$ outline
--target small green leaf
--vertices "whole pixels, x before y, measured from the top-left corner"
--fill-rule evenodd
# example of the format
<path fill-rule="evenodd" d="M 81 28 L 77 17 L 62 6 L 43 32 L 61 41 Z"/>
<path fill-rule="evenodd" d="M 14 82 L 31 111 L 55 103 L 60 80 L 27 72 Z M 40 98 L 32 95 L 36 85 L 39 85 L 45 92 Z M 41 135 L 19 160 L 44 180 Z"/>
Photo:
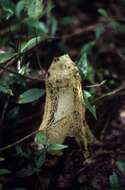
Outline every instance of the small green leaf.
<path fill-rule="evenodd" d="M 45 162 L 46 156 L 46 149 L 44 148 L 36 152 L 35 157 L 35 164 L 37 169 L 40 169 Z"/>
<path fill-rule="evenodd" d="M 106 17 L 108 17 L 108 14 L 106 10 L 102 8 L 99 8 L 98 11 L 99 12 L 101 16 Z"/>
<path fill-rule="evenodd" d="M 95 118 L 96 120 L 97 118 L 95 105 L 91 105 L 91 103 L 89 101 L 87 96 L 89 95 L 86 96 L 86 93 L 83 94 L 84 100 L 84 102 L 86 107 L 92 114 Z"/>
<path fill-rule="evenodd" d="M 95 45 L 95 41 L 91 41 L 87 43 L 82 47 L 81 54 L 82 56 L 85 52 L 88 56 L 89 55 L 92 49 Z"/>
<path fill-rule="evenodd" d="M 44 40 L 45 40 L 45 37 L 37 36 L 39 37 L 35 37 L 31 39 L 27 42 L 21 44 L 20 52 L 23 53 L 24 53 L 30 49 L 37 45 Z"/>
<path fill-rule="evenodd" d="M 3 169 L 5 168 L 1 169 L 0 170 L 0 176 L 7 175 L 5 174 L 10 174 L 12 172 L 7 169 Z"/>
<path fill-rule="evenodd" d="M 6 52 L 4 53 L 0 53 L 0 64 L 10 60 L 10 59 L 14 58 L 17 54 L 18 53 Z"/>
<path fill-rule="evenodd" d="M 38 34 L 47 34 L 48 32 L 48 30 L 44 23 L 40 21 L 36 20 L 28 20 L 27 23 L 28 27 L 32 29 Z"/>
<path fill-rule="evenodd" d="M 4 93 L 12 96 L 13 94 L 12 90 L 9 88 L 9 86 L 2 84 L 0 84 L 0 92 L 3 92 Z"/>
<path fill-rule="evenodd" d="M 40 131 L 36 134 L 35 138 L 36 142 L 40 144 L 46 144 L 46 137 L 44 133 Z"/>
<path fill-rule="evenodd" d="M 114 172 L 113 173 L 110 177 L 110 184 L 112 188 L 115 187 L 113 188 L 119 187 L 119 182 L 117 174 Z"/>
<path fill-rule="evenodd" d="M 102 37 L 101 36 L 105 30 L 104 25 L 100 24 L 98 24 L 96 28 L 95 33 L 96 40 L 98 40 Z"/>
<path fill-rule="evenodd" d="M 57 31 L 58 23 L 56 19 L 54 18 L 56 17 L 51 17 L 50 24 L 51 22 L 51 35 L 55 35 L 56 31 Z"/>
<path fill-rule="evenodd" d="M 4 11 L 9 14 L 7 14 L 7 19 L 11 17 L 14 13 L 15 12 L 11 9 L 9 8 L 4 8 Z"/>
<path fill-rule="evenodd" d="M 81 55 L 81 59 L 82 57 L 86 59 L 82 59 L 86 61 L 84 62 L 85 64 L 83 67 L 82 62 L 79 63 L 78 61 L 78 67 L 80 71 L 82 77 L 85 78 L 91 82 L 93 82 L 93 77 L 94 73 L 92 65 L 88 63 L 88 59 L 87 59 L 89 55 L 90 54 L 91 54 L 92 49 L 95 45 L 96 43 L 95 41 L 91 41 L 87 43 L 82 47 L 80 55 Z"/>
<path fill-rule="evenodd" d="M 121 171 L 125 174 L 125 160 L 124 162 L 122 161 L 117 161 L 116 163 Z"/>
<path fill-rule="evenodd" d="M 18 156 L 26 158 L 30 158 L 31 157 L 31 153 L 30 149 L 27 149 L 27 153 L 26 151 L 25 153 L 20 145 L 16 145 L 15 149 L 16 147 L 16 152 Z"/>
<path fill-rule="evenodd" d="M 51 3 L 51 1 L 49 1 L 49 3 L 47 5 L 46 9 L 44 9 L 43 14 L 50 14 L 50 13 L 55 6 L 53 6 L 55 5 Z"/>
<path fill-rule="evenodd" d="M 19 112 L 19 107 L 15 107 L 13 108 L 9 111 L 8 112 L 6 118 L 7 116 L 7 120 L 16 119 L 17 119 Z"/>
<path fill-rule="evenodd" d="M 37 100 L 41 97 L 43 96 L 44 92 L 44 90 L 42 89 L 33 88 L 35 89 L 31 89 L 26 91 L 18 97 L 18 99 L 17 103 L 22 104 L 33 102 Z"/>
<path fill-rule="evenodd" d="M 23 75 L 28 73 L 28 65 L 23 65 L 18 71 L 19 74 Z"/>
<path fill-rule="evenodd" d="M 78 66 L 80 71 L 82 75 L 84 75 L 85 78 L 87 75 L 88 63 L 87 58 L 87 54 L 85 53 L 84 52 L 80 59 L 78 63 Z"/>
<path fill-rule="evenodd" d="M 68 25 L 72 23 L 74 21 L 75 17 L 71 16 L 64 16 L 66 17 L 62 17 L 61 21 L 60 19 L 60 24 L 64 26 Z"/>
<path fill-rule="evenodd" d="M 84 94 L 86 98 L 88 98 L 92 97 L 91 93 L 85 90 L 84 89 Z"/>
<path fill-rule="evenodd" d="M 20 17 L 18 16 L 20 16 L 22 11 L 23 11 L 25 7 L 25 3 L 26 4 L 24 0 L 21 1 L 21 0 L 16 4 L 16 16 Z"/>
<path fill-rule="evenodd" d="M 21 156 L 22 154 L 23 156 L 23 151 L 21 146 L 19 145 L 18 145 L 14 148 L 16 148 L 16 153 Z"/>
<path fill-rule="evenodd" d="M 110 177 L 109 179 L 110 181 L 110 186 L 111 186 L 110 190 L 124 190 L 124 184 L 123 186 L 118 175 L 114 172 L 113 173 Z"/>
<path fill-rule="evenodd" d="M 69 147 L 67 145 L 59 144 L 51 144 L 47 146 L 49 147 L 46 149 L 49 150 L 47 151 L 52 150 L 56 151 L 61 150 Z"/>
<path fill-rule="evenodd" d="M 35 19 L 39 19 L 43 14 L 44 7 L 43 4 L 43 0 L 30 0 L 28 4 L 28 16 L 31 18 Z"/>
<path fill-rule="evenodd" d="M 5 18 L 8 19 L 12 16 L 14 15 L 14 11 L 15 7 L 14 3 L 11 1 L 6 0 L 5 2 L 5 0 L 3 1 L 1 0 L 0 2 L 1 8 L 2 11 L 3 9 L 5 16 Z"/>

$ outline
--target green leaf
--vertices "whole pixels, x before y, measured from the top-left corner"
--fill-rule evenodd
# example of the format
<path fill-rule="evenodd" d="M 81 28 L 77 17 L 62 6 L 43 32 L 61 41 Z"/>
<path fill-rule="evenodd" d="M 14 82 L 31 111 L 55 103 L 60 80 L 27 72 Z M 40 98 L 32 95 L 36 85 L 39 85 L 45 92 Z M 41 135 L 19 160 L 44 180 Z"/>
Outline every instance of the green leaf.
<path fill-rule="evenodd" d="M 16 53 L 6 52 L 4 53 L 0 53 L 0 64 L 5 62 L 13 58 L 18 54 Z"/>
<path fill-rule="evenodd" d="M 15 12 L 11 9 L 6 7 L 5 9 L 4 7 L 4 10 L 7 14 L 7 19 L 9 19 L 14 13 Z"/>
<path fill-rule="evenodd" d="M 114 172 L 113 173 L 110 177 L 110 184 L 112 188 L 118 188 L 119 186 L 119 182 L 117 174 Z"/>
<path fill-rule="evenodd" d="M 72 16 L 73 17 L 69 16 L 64 16 L 66 17 L 62 17 L 61 21 L 60 19 L 60 24 L 64 26 L 67 25 L 71 24 L 74 20 L 76 18 Z"/>
<path fill-rule="evenodd" d="M 44 90 L 42 89 L 33 88 L 35 89 L 31 89 L 26 91 L 18 97 L 18 99 L 17 103 L 22 104 L 33 102 L 37 100 L 41 97 L 43 96 L 44 92 Z"/>
<path fill-rule="evenodd" d="M 29 65 L 27 64 L 28 65 L 23 65 L 18 71 L 19 74 L 23 75 L 28 73 L 28 69 Z"/>
<path fill-rule="evenodd" d="M 16 147 L 16 153 L 21 156 L 23 155 L 23 151 L 21 146 L 20 145 L 16 145 L 15 149 Z"/>
<path fill-rule="evenodd" d="M 86 98 L 88 98 L 92 97 L 91 93 L 85 90 L 84 89 L 84 94 Z"/>
<path fill-rule="evenodd" d="M 104 25 L 100 24 L 98 24 L 96 28 L 95 33 L 96 40 L 98 40 L 102 37 L 101 36 L 105 30 Z"/>
<path fill-rule="evenodd" d="M 16 11 L 15 9 L 16 13 L 16 16 L 20 17 L 21 13 L 24 9 L 25 8 L 25 4 L 26 4 L 24 0 L 20 1 L 16 4 Z"/>
<path fill-rule="evenodd" d="M 110 186 L 111 186 L 110 190 L 124 190 L 124 186 L 122 184 L 118 175 L 114 172 L 113 173 L 110 177 L 109 179 L 110 181 Z"/>
<path fill-rule="evenodd" d="M 44 23 L 40 21 L 36 20 L 28 20 L 27 23 L 30 30 L 30 28 L 36 31 L 34 32 L 37 34 L 43 33 L 41 34 L 47 34 L 48 32 L 48 30 Z"/>
<path fill-rule="evenodd" d="M 12 172 L 7 169 L 2 168 L 1 170 L 0 168 L 0 176 L 7 175 L 5 174 L 10 174 Z"/>
<path fill-rule="evenodd" d="M 16 147 L 16 152 L 18 156 L 26 158 L 30 158 L 31 156 L 31 150 L 29 149 L 27 149 L 27 153 L 26 151 L 25 153 L 20 145 L 16 145 L 15 149 Z"/>
<path fill-rule="evenodd" d="M 108 14 L 106 10 L 102 8 L 99 8 L 98 11 L 99 12 L 101 16 L 106 17 L 108 17 Z"/>
<path fill-rule="evenodd" d="M 78 63 L 78 66 L 81 74 L 84 75 L 85 78 L 87 75 L 88 63 L 87 58 L 87 54 L 85 53 L 84 52 L 80 59 Z"/>
<path fill-rule="evenodd" d="M 52 1 L 49 1 L 47 5 L 46 9 L 44 9 L 43 13 L 46 14 L 50 14 L 50 13 L 55 6 L 55 5 L 50 2 Z"/>
<path fill-rule="evenodd" d="M 40 131 L 36 134 L 35 138 L 36 142 L 40 144 L 46 144 L 46 137 L 44 133 Z"/>
<path fill-rule="evenodd" d="M 9 86 L 2 84 L 0 84 L 0 92 L 3 92 L 4 93 L 12 96 L 13 94 L 12 90 L 9 88 Z"/>
<path fill-rule="evenodd" d="M 17 119 L 19 112 L 19 107 L 16 107 L 12 108 L 9 112 L 8 110 L 7 117 L 6 115 L 7 120 Z"/>
<path fill-rule="evenodd" d="M 55 34 L 57 30 L 58 24 L 56 19 L 54 18 L 56 17 L 51 17 L 50 21 L 51 25 L 51 35 L 55 35 Z"/>
<path fill-rule="evenodd" d="M 80 71 L 82 77 L 85 78 L 91 82 L 93 82 L 93 77 L 94 71 L 92 65 L 87 63 L 88 61 L 86 58 L 89 56 L 89 54 L 91 54 L 92 49 L 95 45 L 95 41 L 92 41 L 87 43 L 82 47 L 81 51 L 80 56 L 81 54 L 81 59 L 82 57 L 82 55 L 85 59 L 82 60 L 85 60 L 85 65 L 83 68 L 82 63 L 83 62 L 78 63 L 78 67 Z M 83 56 L 84 54 L 85 55 L 86 53 L 86 56 Z"/>
<path fill-rule="evenodd" d="M 88 94 L 86 97 L 86 93 L 83 94 L 84 100 L 84 102 L 86 107 L 92 114 L 95 118 L 96 120 L 97 118 L 95 105 L 91 105 L 91 104 L 88 99 Z M 90 97 L 90 96 L 89 95 L 89 97 Z"/>
<path fill-rule="evenodd" d="M 117 161 L 116 163 L 121 171 L 125 174 L 125 160 L 124 162 L 122 161 Z"/>
<path fill-rule="evenodd" d="M 59 144 L 49 144 L 47 148 L 48 151 L 52 150 L 56 151 L 61 150 L 69 147 L 67 145 Z"/>
<path fill-rule="evenodd" d="M 86 43 L 83 47 L 81 51 L 81 55 L 83 55 L 85 52 L 88 56 L 89 55 L 92 49 L 95 45 L 95 41 L 91 41 L 87 43 Z"/>
<path fill-rule="evenodd" d="M 1 10 L 3 10 L 5 15 L 5 18 L 8 19 L 12 16 L 14 15 L 15 6 L 13 2 L 8 0 L 4 1 L 6 0 L 2 1 L 4 0 L 1 0 L 0 3 L 1 8 L 0 6 Z"/>
<path fill-rule="evenodd" d="M 31 39 L 27 42 L 22 43 L 21 45 L 20 52 L 23 53 L 24 53 L 30 49 L 37 45 L 41 42 L 47 38 L 39 36 L 37 37 L 35 37 Z"/>
<path fill-rule="evenodd" d="M 28 16 L 31 18 L 35 19 L 39 19 L 43 14 L 44 7 L 43 2 L 42 0 L 30 0 L 28 6 Z"/>
<path fill-rule="evenodd" d="M 45 162 L 46 156 L 46 149 L 44 148 L 36 152 L 35 157 L 35 164 L 37 169 L 40 169 Z"/>

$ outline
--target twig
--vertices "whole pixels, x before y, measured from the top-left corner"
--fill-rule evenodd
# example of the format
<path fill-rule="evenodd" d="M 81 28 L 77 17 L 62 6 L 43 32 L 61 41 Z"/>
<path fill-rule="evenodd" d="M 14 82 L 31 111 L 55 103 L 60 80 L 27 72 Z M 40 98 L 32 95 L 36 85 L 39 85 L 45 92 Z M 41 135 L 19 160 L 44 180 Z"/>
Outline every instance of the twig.
<path fill-rule="evenodd" d="M 28 139 L 34 135 L 41 130 L 37 131 L 39 130 L 37 130 L 24 137 L 20 139 L 15 142 L 1 148 L 0 147 L 0 152 L 4 151 L 13 147 L 19 144 Z"/>
<path fill-rule="evenodd" d="M 63 36 L 62 37 L 64 40 L 67 40 L 75 36 L 85 33 L 92 31 L 94 31 L 96 28 L 97 24 L 93 24 L 82 28 L 77 29 L 77 31 L 75 31 L 75 32 L 71 34 L 67 34 Z M 61 37 L 60 37 L 60 38 L 61 38 Z"/>
<path fill-rule="evenodd" d="M 21 75 L 21 74 L 10 69 L 6 67 L 0 65 L 0 68 L 6 70 L 6 71 L 14 74 L 15 75 L 17 75 L 23 78 L 25 78 L 31 80 L 40 81 L 44 81 L 46 79 L 33 78 L 25 75 Z"/>
<path fill-rule="evenodd" d="M 106 93 L 99 97 L 94 100 L 94 104 L 95 103 L 105 98 L 106 97 L 114 96 L 115 95 L 122 90 L 124 90 L 125 88 L 125 87 L 122 86 L 108 93 Z"/>
<path fill-rule="evenodd" d="M 5 66 L 2 67 L 0 71 L 0 74 L 2 74 L 6 68 L 13 64 L 15 60 L 16 59 L 11 59 L 13 60 L 8 61 Z"/>
<path fill-rule="evenodd" d="M 120 58 L 124 61 L 125 61 L 125 57 L 121 51 L 120 49 L 116 48 L 115 47 L 116 52 Z"/>
<path fill-rule="evenodd" d="M 86 88 L 90 88 L 99 87 L 106 83 L 106 80 L 102 81 L 102 82 L 98 84 L 90 85 L 85 86 Z"/>
<path fill-rule="evenodd" d="M 31 137 L 39 132 L 43 131 L 43 129 L 39 129 L 41 130 L 36 130 L 22 138 L 16 141 L 15 142 L 5 146 L 1 148 L 0 147 L 0 152 L 7 150 L 23 142 Z M 51 126 L 51 123 L 50 124 Z"/>
<path fill-rule="evenodd" d="M 51 27 L 50 29 L 51 25 L 50 27 L 51 22 L 50 24 L 51 17 L 52 15 L 51 16 L 51 11 L 47 11 L 46 16 L 46 23 L 49 33 L 52 31 L 50 31 Z M 45 5 L 46 3 L 45 7 L 46 5 L 46 10 L 51 3 L 51 0 L 46 0 L 45 3 L 46 1 Z"/>

